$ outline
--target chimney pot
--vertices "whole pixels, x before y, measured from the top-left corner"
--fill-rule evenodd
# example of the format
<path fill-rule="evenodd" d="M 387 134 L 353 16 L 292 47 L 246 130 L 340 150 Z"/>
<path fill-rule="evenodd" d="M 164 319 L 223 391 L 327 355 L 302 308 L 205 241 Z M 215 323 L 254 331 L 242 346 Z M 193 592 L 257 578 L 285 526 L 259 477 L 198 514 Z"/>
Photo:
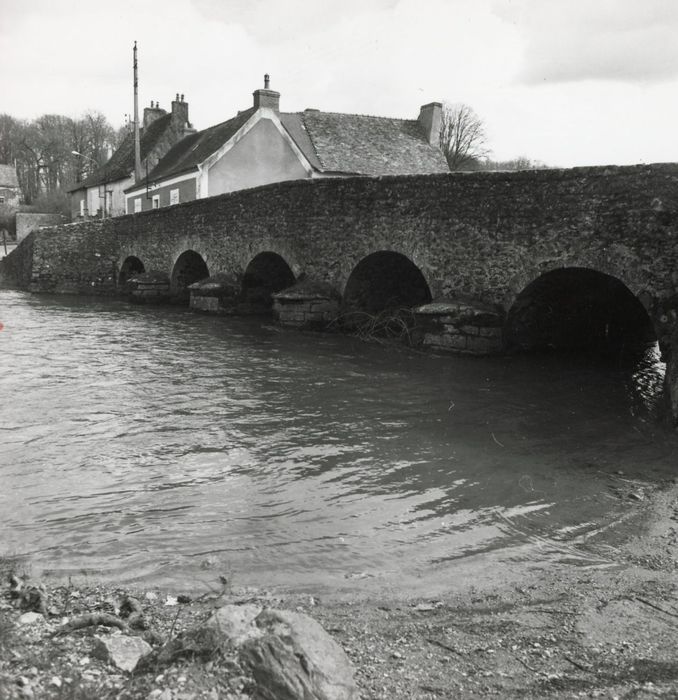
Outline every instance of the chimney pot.
<path fill-rule="evenodd" d="M 176 100 L 178 103 L 179 99 L 179 93 L 176 93 Z"/>
<path fill-rule="evenodd" d="M 264 77 L 264 89 L 269 89 L 270 82 L 270 78 L 269 74 L 265 74 Z"/>
<path fill-rule="evenodd" d="M 181 94 L 181 100 L 180 100 L 183 104 L 184 100 L 184 94 Z"/>

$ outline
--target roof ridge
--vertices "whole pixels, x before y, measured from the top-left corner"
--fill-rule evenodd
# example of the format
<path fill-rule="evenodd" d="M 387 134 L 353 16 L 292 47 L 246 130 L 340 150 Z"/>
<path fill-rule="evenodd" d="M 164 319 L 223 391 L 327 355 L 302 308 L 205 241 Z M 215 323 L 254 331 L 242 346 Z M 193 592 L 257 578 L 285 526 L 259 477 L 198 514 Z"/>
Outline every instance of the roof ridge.
<path fill-rule="evenodd" d="M 314 114 L 318 114 L 342 116 L 363 117 L 373 119 L 377 119 L 393 121 L 410 122 L 417 122 L 417 118 L 411 119 L 400 117 L 390 117 L 381 115 L 363 114 L 358 113 L 336 112 L 327 111 L 316 109 L 306 110 L 295 113 L 301 115 Z"/>

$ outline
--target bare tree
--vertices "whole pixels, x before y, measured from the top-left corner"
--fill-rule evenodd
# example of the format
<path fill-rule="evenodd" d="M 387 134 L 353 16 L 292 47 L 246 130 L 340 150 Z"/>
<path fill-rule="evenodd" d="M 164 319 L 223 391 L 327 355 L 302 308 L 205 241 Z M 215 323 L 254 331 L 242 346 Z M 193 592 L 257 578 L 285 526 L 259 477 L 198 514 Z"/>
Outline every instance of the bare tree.
<path fill-rule="evenodd" d="M 77 120 L 63 115 L 47 114 L 30 121 L 16 119 L 7 114 L 0 114 L 0 163 L 7 163 L 15 166 L 26 205 L 40 204 L 51 210 L 61 210 L 68 199 L 66 192 L 68 185 L 82 180 L 96 169 L 95 164 L 101 165 L 107 160 L 110 150 L 117 145 L 118 134 L 102 114 L 96 111 L 89 111 Z M 73 151 L 83 154 L 85 158 L 73 155 Z"/>
<path fill-rule="evenodd" d="M 456 104 L 444 103 L 441 127 L 441 147 L 447 159 L 450 170 L 457 170 L 469 168 L 477 169 L 479 161 L 488 156 L 490 152 L 486 143 L 486 136 L 483 121 L 470 106 L 462 103 Z"/>

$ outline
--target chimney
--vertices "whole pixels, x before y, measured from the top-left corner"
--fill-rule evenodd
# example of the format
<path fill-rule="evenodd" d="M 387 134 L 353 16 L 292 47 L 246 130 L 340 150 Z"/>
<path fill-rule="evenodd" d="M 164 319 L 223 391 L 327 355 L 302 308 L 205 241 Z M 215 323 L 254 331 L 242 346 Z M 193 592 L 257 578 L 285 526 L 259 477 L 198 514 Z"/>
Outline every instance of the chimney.
<path fill-rule="evenodd" d="M 166 110 L 159 108 L 159 103 L 151 101 L 151 107 L 144 107 L 143 122 L 143 127 L 145 128 L 157 119 L 162 116 L 166 114 Z"/>
<path fill-rule="evenodd" d="M 264 108 L 269 108 L 275 111 L 276 113 L 279 112 L 279 105 L 280 93 L 269 89 L 270 81 L 270 76 L 265 73 L 264 80 L 264 89 L 258 89 L 253 93 L 255 109 Z"/>
<path fill-rule="evenodd" d="M 184 101 L 184 95 L 177 93 L 176 98 L 171 104 L 172 108 L 172 116 L 171 118 L 172 124 L 183 131 L 190 130 L 191 126 L 189 122 L 188 103 Z"/>
<path fill-rule="evenodd" d="M 442 124 L 442 104 L 437 102 L 433 102 L 422 106 L 419 113 L 418 121 L 424 133 L 425 137 L 429 144 L 440 149 L 440 132 Z"/>

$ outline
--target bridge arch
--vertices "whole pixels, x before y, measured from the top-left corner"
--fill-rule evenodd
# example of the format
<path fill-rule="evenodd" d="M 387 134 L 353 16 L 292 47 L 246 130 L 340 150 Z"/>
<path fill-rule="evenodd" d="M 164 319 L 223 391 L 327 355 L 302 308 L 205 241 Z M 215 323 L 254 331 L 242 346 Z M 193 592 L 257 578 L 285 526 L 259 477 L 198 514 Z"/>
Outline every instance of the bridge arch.
<path fill-rule="evenodd" d="M 508 349 L 531 350 L 584 351 L 598 354 L 617 353 L 639 347 L 657 339 L 653 322 L 640 300 L 618 277 L 587 267 L 572 266 L 553 269 L 540 274 L 517 295 L 508 312 L 505 330 L 505 344 Z"/>
<path fill-rule="evenodd" d="M 145 272 L 145 267 L 141 259 L 133 255 L 129 255 L 122 263 L 118 277 L 118 285 L 121 287 L 125 285 L 129 279 L 135 275 Z"/>
<path fill-rule="evenodd" d="M 245 303 L 255 306 L 262 310 L 271 309 L 273 302 L 271 295 L 293 285 L 296 279 L 291 267 L 281 255 L 272 251 L 263 251 L 251 259 L 245 270 L 242 280 L 242 296 Z"/>
<path fill-rule="evenodd" d="M 381 250 L 372 253 L 360 260 L 350 273 L 344 289 L 343 302 L 345 309 L 351 311 L 358 310 L 373 314 L 387 310 L 420 305 L 431 301 L 432 297 L 428 282 L 417 265 L 404 254 L 389 250 Z"/>
<path fill-rule="evenodd" d="M 189 300 L 189 286 L 196 282 L 209 277 L 209 271 L 206 263 L 202 256 L 194 250 L 190 249 L 181 253 L 176 260 L 172 269 L 170 280 L 170 289 L 172 294 L 176 301 L 187 303 Z"/>

